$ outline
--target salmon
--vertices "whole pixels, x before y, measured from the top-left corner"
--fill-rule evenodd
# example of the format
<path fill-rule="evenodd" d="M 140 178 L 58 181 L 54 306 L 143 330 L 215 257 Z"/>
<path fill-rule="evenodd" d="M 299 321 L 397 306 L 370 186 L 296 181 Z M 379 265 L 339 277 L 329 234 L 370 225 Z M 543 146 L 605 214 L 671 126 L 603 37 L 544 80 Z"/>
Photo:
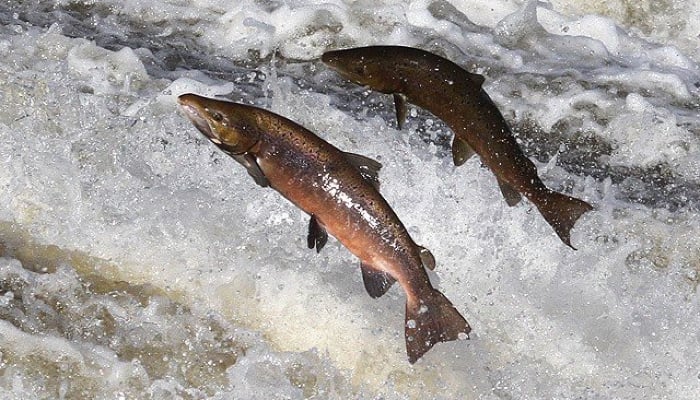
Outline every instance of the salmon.
<path fill-rule="evenodd" d="M 425 109 L 444 121 L 454 133 L 452 148 L 453 161 L 456 166 L 464 164 L 472 155 L 477 154 L 481 160 L 494 174 L 507 204 L 513 206 L 519 203 L 522 195 L 530 200 L 564 243 L 575 250 L 571 243 L 570 232 L 579 218 L 594 208 L 585 201 L 553 191 L 545 186 L 538 176 L 536 167 L 523 153 L 501 113 L 483 88 L 484 77 L 467 71 L 449 60 L 429 52 L 414 48 L 397 46 L 372 46 L 344 50 L 330 51 L 323 54 L 322 61 L 346 79 L 384 93 L 393 94 L 399 129 L 403 126 L 406 115 L 406 101 Z"/>
<path fill-rule="evenodd" d="M 183 94 L 178 100 L 185 113 L 199 131 L 224 152 L 243 165 L 258 185 L 273 189 L 311 216 L 306 244 L 318 251 L 325 245 L 328 233 L 332 235 L 360 260 L 364 285 L 369 295 L 374 298 L 381 296 L 398 280 L 406 295 L 405 340 L 409 362 L 414 363 L 437 343 L 467 338 L 471 328 L 464 318 L 444 295 L 432 286 L 425 268 L 434 268 L 434 259 L 428 250 L 415 243 L 397 216 L 378 190 L 378 173 L 382 164 L 363 156 L 341 151 L 305 128 L 286 118 L 257 107 L 202 97 L 194 94 Z"/>

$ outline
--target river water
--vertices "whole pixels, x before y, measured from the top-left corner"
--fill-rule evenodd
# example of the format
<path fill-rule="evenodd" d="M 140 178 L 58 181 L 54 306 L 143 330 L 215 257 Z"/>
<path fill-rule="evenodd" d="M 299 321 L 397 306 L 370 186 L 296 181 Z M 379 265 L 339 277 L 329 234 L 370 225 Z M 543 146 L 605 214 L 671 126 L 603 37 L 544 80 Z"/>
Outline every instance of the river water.
<path fill-rule="evenodd" d="M 0 386 L 3 399 L 47 399 L 696 399 L 700 390 L 700 102 L 700 4 L 687 0 L 643 1 L 396 1 L 214 0 L 3 1 L 0 5 Z M 432 279 L 474 327 L 471 340 L 439 344 L 413 366 L 407 362 L 403 339 L 404 293 L 397 287 L 376 301 L 365 294 L 357 260 L 333 238 L 319 255 L 305 248 L 308 217 L 272 190 L 257 187 L 241 167 L 203 138 L 177 108 L 176 96 L 187 91 L 261 106 L 299 122 L 343 150 L 380 160 L 382 192 L 418 243 L 430 249 L 438 261 Z M 423 48 L 443 55 L 486 78 L 485 86 L 548 186 L 586 200 L 597 208 L 580 219 L 573 232 L 574 251 L 562 244 L 529 201 L 507 208 L 491 173 L 475 157 L 456 169 L 450 161 L 450 130 L 430 113 L 412 106 L 405 129 L 397 131 L 391 98 L 342 80 L 318 60 L 325 50 L 373 44 L 397 44 Z"/>

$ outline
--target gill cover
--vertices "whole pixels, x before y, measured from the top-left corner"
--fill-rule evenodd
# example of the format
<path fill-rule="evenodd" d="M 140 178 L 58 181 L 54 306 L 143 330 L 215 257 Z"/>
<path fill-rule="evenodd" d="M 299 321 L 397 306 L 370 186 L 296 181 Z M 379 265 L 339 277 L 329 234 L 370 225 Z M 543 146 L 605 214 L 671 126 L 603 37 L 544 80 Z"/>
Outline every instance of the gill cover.
<path fill-rule="evenodd" d="M 372 54 L 362 54 L 356 49 L 348 49 L 346 50 L 339 50 L 326 52 L 322 56 L 322 60 L 325 64 L 345 78 L 358 84 L 370 86 L 381 90 L 376 87 L 382 83 L 375 71 L 377 62 L 376 57 Z"/>

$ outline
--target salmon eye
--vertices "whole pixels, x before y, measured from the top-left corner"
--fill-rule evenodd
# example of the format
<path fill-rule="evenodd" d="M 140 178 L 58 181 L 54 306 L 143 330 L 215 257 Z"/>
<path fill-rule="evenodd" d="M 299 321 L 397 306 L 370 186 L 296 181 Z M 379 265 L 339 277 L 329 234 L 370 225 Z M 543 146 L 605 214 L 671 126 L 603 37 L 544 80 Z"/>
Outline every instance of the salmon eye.
<path fill-rule="evenodd" d="M 223 115 L 220 113 L 215 111 L 211 113 L 211 117 L 214 121 L 219 122 L 223 121 Z"/>

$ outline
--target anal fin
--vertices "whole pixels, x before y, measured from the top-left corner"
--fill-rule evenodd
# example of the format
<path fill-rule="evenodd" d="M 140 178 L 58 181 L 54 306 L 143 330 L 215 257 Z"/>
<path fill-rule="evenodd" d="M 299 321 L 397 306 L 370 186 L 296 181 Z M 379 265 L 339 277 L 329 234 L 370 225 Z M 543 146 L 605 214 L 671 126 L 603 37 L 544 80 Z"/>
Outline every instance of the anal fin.
<path fill-rule="evenodd" d="M 315 249 L 318 254 L 328 241 L 328 235 L 324 227 L 320 224 L 313 214 L 310 219 L 308 230 L 307 241 L 307 245 L 309 249 L 317 248 Z"/>
<path fill-rule="evenodd" d="M 518 204 L 522 200 L 522 195 L 514 188 L 511 185 L 497 177 L 498 184 L 501 192 L 507 204 L 512 207 Z"/>
<path fill-rule="evenodd" d="M 378 270 L 367 264 L 361 262 L 361 269 L 365 288 L 371 298 L 378 298 L 385 294 L 388 290 L 396 281 L 392 276 L 385 272 Z"/>
<path fill-rule="evenodd" d="M 452 147 L 452 151 L 453 161 L 455 166 L 459 166 L 463 164 L 476 153 L 469 144 L 465 140 L 455 136 L 453 140 Z"/>

